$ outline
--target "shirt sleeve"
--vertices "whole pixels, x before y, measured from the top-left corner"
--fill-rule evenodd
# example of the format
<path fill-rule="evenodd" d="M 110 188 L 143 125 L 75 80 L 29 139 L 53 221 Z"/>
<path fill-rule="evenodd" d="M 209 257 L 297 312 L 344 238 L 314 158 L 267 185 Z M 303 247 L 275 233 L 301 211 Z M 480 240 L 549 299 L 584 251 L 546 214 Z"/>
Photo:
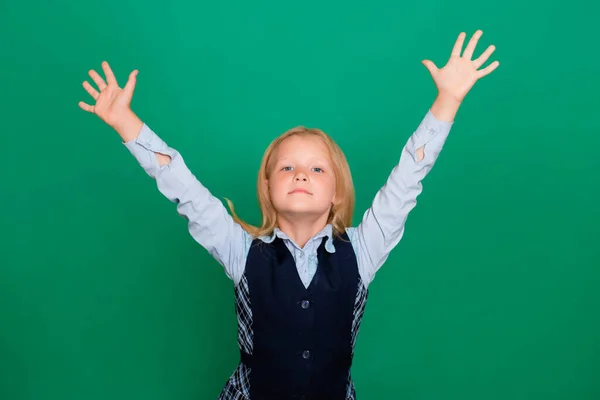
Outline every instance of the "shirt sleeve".
<path fill-rule="evenodd" d="M 429 109 L 423 120 L 404 146 L 398 164 L 394 167 L 385 184 L 377 193 L 371 206 L 364 214 L 358 227 L 346 229 L 357 256 L 359 271 L 366 287 L 371 282 L 379 268 L 383 265 L 392 249 L 398 244 L 404 232 L 405 222 L 410 211 L 415 207 L 417 197 L 422 191 L 422 181 L 430 171 L 438 157 L 447 138 L 453 123 L 437 120 Z M 424 146 L 424 157 L 421 161 L 417 161 L 417 149 Z"/>
<path fill-rule="evenodd" d="M 187 167 L 181 154 L 175 149 L 169 146 L 154 132 L 145 123 L 137 138 L 123 143 L 136 159 L 148 175 L 155 179 L 158 189 L 167 199 L 176 204 L 176 210 L 188 223 L 188 230 L 194 240 L 207 250 L 224 268 L 227 275 L 236 285 L 242 277 L 247 253 L 252 240 L 252 236 L 234 221 L 221 201 L 215 197 L 201 183 Z M 160 165 L 154 153 L 161 153 L 171 157 L 171 162 L 166 165 Z"/>

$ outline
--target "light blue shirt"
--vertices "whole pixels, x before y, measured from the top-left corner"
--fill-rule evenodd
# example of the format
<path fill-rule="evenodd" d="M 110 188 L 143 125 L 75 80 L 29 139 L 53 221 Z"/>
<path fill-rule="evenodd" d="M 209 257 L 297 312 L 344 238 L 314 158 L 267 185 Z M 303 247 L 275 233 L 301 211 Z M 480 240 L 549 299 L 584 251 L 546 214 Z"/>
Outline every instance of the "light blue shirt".
<path fill-rule="evenodd" d="M 181 154 L 175 149 L 169 146 L 154 132 L 145 123 L 137 138 L 124 143 L 150 177 L 155 179 L 159 191 L 176 205 L 177 212 L 187 220 L 189 233 L 203 247 L 222 265 L 227 275 L 237 286 L 243 275 L 247 256 L 253 237 L 234 221 L 224 204 L 203 185 L 187 167 Z M 391 250 L 398 244 L 404 233 L 405 222 L 410 211 L 415 207 L 417 196 L 423 191 L 421 182 L 432 168 L 449 134 L 453 123 L 437 120 L 429 110 L 414 133 L 410 137 L 402 150 L 398 164 L 393 168 L 385 184 L 377 193 L 369 209 L 365 212 L 361 221 L 356 227 L 347 227 L 346 231 L 356 254 L 359 272 L 365 287 L 372 281 L 376 273 L 386 260 Z M 277 236 L 283 240 L 295 260 L 299 275 L 304 285 L 308 286 L 317 269 L 317 249 L 326 236 L 326 251 L 335 252 L 332 237 L 332 226 L 328 224 L 301 248 L 283 232 L 276 228 L 272 235 L 258 238 L 266 242 L 272 242 Z M 154 152 L 170 155 L 172 161 L 166 165 L 159 164 Z M 424 159 L 417 161 L 416 150 L 424 145 Z"/>

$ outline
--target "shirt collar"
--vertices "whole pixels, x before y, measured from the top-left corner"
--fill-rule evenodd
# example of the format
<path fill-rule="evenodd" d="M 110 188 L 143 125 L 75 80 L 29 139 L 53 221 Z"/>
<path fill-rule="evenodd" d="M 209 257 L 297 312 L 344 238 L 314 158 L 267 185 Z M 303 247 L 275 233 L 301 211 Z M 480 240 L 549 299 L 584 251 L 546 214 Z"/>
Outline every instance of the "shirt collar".
<path fill-rule="evenodd" d="M 320 239 L 324 237 L 328 237 L 325 244 L 325 249 L 330 253 L 335 253 L 335 248 L 333 244 L 332 234 L 333 230 L 331 224 L 327 224 L 325 227 L 311 238 L 310 238 L 308 242 Z M 277 237 L 283 240 L 288 240 L 293 243 L 297 247 L 299 248 L 293 240 L 289 238 L 286 234 L 277 227 L 276 227 L 271 235 L 260 236 L 259 239 L 266 243 L 270 243 L 274 241 L 276 237 Z"/>

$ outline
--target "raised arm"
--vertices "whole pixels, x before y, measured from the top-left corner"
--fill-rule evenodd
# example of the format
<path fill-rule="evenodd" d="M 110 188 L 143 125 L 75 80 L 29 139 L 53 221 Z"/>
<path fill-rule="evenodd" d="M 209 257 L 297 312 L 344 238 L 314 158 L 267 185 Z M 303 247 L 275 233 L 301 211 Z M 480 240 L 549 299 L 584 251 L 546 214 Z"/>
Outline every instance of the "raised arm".
<path fill-rule="evenodd" d="M 131 111 L 130 105 L 135 85 L 137 71 L 132 72 L 124 89 L 119 88 L 115 78 L 108 64 L 105 61 L 102 65 L 107 78 L 107 83 L 94 71 L 90 71 L 90 76 L 98 86 L 99 92 L 86 82 L 82 85 L 97 103 L 93 106 L 82 102 L 78 103 L 82 109 L 94 113 L 117 131 L 123 143 L 133 155 L 149 176 L 155 179 L 159 190 L 165 197 L 176 204 L 178 213 L 188 221 L 188 229 L 193 238 L 209 252 L 225 269 L 228 276 L 237 283 L 243 271 L 247 247 L 251 240 L 250 235 L 238 224 L 234 221 L 220 201 L 211 194 L 191 172 L 187 167 L 180 153 L 166 143 Z"/>
<path fill-rule="evenodd" d="M 176 204 L 177 212 L 187 220 L 188 230 L 192 237 L 214 257 L 224 268 L 228 276 L 237 284 L 243 271 L 247 249 L 251 241 L 251 236 L 238 224 L 234 221 L 223 205 L 195 176 L 188 168 L 181 154 L 175 149 L 169 146 L 154 132 L 144 123 L 137 138 L 128 141 L 124 144 L 137 160 L 149 176 L 155 179 L 159 191 L 168 199 Z"/>
<path fill-rule="evenodd" d="M 490 45 L 478 59 L 471 61 L 474 49 L 482 33 L 479 29 L 470 40 L 462 56 L 461 51 L 465 36 L 464 32 L 459 35 L 454 45 L 449 61 L 444 68 L 439 69 L 429 60 L 422 61 L 433 78 L 438 90 L 438 96 L 417 129 L 410 138 L 402 150 L 399 162 L 393 169 L 384 186 L 378 191 L 371 206 L 364 214 L 361 223 L 355 228 L 349 228 L 349 235 L 357 254 L 359 268 L 365 285 L 369 284 L 377 271 L 383 264 L 391 251 L 399 242 L 403 235 L 408 214 L 416 205 L 417 196 L 422 192 L 422 181 L 432 168 L 440 153 L 447 138 L 458 110 L 465 96 L 477 80 L 493 71 L 500 64 L 496 61 L 482 70 L 478 70 L 496 48 Z"/>
<path fill-rule="evenodd" d="M 356 252 L 361 275 L 365 284 L 369 284 L 378 270 L 384 263 L 392 249 L 398 244 L 404 232 L 405 223 L 410 212 L 416 205 L 417 197 L 422 191 L 422 181 L 432 168 L 439 155 L 451 129 L 452 122 L 437 119 L 430 109 L 416 130 L 410 137 L 402 150 L 398 164 L 393 168 L 385 184 L 376 194 L 371 206 L 364 214 L 360 224 L 355 228 L 348 229 L 349 235 Z"/>

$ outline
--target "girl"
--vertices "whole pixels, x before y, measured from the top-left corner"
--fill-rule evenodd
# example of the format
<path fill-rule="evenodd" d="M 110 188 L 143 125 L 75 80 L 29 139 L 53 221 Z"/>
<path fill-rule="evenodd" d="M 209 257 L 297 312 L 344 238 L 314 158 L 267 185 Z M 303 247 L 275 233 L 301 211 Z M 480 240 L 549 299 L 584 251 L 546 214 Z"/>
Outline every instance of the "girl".
<path fill-rule="evenodd" d="M 120 88 L 108 64 L 102 63 L 106 82 L 93 70 L 89 72 L 99 91 L 86 82 L 82 85 L 96 102 L 94 106 L 79 102 L 81 109 L 95 114 L 118 132 L 125 145 L 149 175 L 156 180 L 159 191 L 177 205 L 177 211 L 188 220 L 189 232 L 223 267 L 234 283 L 241 361 L 221 391 L 220 400 L 268 400 L 297 399 L 330 400 L 355 399 L 355 391 L 350 372 L 356 339 L 367 298 L 368 286 L 403 234 L 405 221 L 421 191 L 421 182 L 433 166 L 448 135 L 459 107 L 467 93 L 477 80 L 490 73 L 499 65 L 497 61 L 480 70 L 495 48 L 490 45 L 478 59 L 470 60 L 482 32 L 477 30 L 461 55 L 465 33 L 458 36 L 446 66 L 440 70 L 429 60 L 423 60 L 438 90 L 438 95 L 422 122 L 403 148 L 400 160 L 357 227 L 350 227 L 354 204 L 354 191 L 349 168 L 343 153 L 333 140 L 321 130 L 296 127 L 274 140 L 266 150 L 260 168 L 257 183 L 258 197 L 263 218 L 261 227 L 250 226 L 237 218 L 230 201 L 231 217 L 221 202 L 210 193 L 187 168 L 180 153 L 169 146 L 131 111 L 130 104 L 136 82 L 137 69 L 132 72 L 124 88 Z"/>

